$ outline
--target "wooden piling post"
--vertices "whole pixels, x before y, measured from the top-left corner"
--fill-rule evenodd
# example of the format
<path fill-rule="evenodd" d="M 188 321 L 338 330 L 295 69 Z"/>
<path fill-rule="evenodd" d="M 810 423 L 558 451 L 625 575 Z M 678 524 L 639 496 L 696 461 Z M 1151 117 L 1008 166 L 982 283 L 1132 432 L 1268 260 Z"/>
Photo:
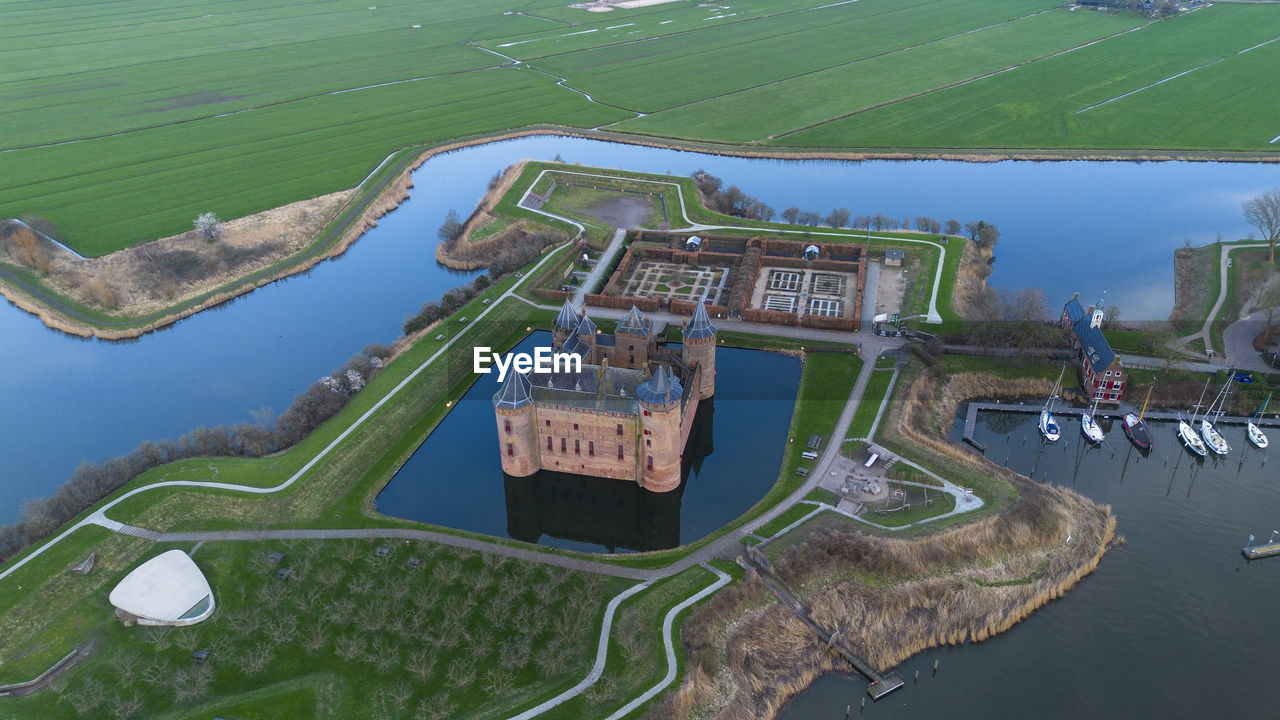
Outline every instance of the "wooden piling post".
<path fill-rule="evenodd" d="M 935 677 L 938 670 L 939 664 L 939 659 L 935 659 L 933 664 L 932 673 Z"/>

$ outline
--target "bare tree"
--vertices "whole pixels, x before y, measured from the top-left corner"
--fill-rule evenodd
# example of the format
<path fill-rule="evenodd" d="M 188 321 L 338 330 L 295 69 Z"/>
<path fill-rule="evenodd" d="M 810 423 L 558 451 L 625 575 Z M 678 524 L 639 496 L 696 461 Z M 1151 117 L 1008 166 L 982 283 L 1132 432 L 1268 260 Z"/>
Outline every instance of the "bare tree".
<path fill-rule="evenodd" d="M 194 228 L 203 235 L 206 241 L 212 242 L 218 239 L 222 235 L 223 229 L 222 223 L 214 212 L 204 212 L 197 216 L 193 223 Z"/>
<path fill-rule="evenodd" d="M 832 210 L 827 216 L 825 220 L 827 225 L 834 228 L 842 228 L 849 225 L 851 217 L 851 213 L 849 209 L 845 207 L 841 207 Z"/>
<path fill-rule="evenodd" d="M 953 218 L 946 221 L 945 226 L 946 235 L 958 235 L 962 228 L 961 222 Z"/>
<path fill-rule="evenodd" d="M 1280 238 L 1280 188 L 1263 193 L 1243 203 L 1244 216 L 1247 222 L 1257 228 L 1270 248 L 1270 263 L 1274 265 L 1275 261 L 1275 247 Z"/>
<path fill-rule="evenodd" d="M 1020 357 L 1027 346 L 1037 344 L 1045 333 L 1046 327 L 1044 322 L 1048 315 L 1048 304 L 1043 290 L 1036 288 L 1028 288 L 1006 294 L 1003 300 L 1002 316 L 1007 323 Z"/>
<path fill-rule="evenodd" d="M 438 238 L 446 243 L 455 240 L 461 236 L 463 229 L 463 224 L 460 220 L 457 211 L 452 209 L 447 213 L 446 218 L 437 231 Z"/>
<path fill-rule="evenodd" d="M 781 216 L 788 224 L 796 224 L 797 220 L 801 213 L 801 210 L 795 206 L 790 206 L 782 211 Z"/>
<path fill-rule="evenodd" d="M 131 684 L 136 675 L 140 660 L 137 654 L 130 652 L 123 652 L 111 657 L 110 664 L 115 671 L 117 677 L 121 684 L 126 685 Z"/>

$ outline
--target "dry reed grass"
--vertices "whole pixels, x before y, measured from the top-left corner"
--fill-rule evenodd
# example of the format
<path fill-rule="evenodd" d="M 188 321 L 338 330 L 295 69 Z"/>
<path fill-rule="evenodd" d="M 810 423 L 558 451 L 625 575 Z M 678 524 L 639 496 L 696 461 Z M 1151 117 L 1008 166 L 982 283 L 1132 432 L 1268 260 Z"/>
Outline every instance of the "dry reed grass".
<path fill-rule="evenodd" d="M 839 632 L 854 650 L 884 671 L 931 647 L 982 641 L 1006 631 L 1040 607 L 1061 596 L 1095 568 L 1105 552 L 1117 542 L 1112 511 L 1066 488 L 1038 484 L 942 440 L 960 401 L 992 395 L 995 384 L 1011 394 L 1042 392 L 1042 380 L 1019 382 L 973 374 L 952 375 L 941 385 L 928 373 L 921 373 L 909 389 L 896 420 L 904 437 L 1014 483 L 1018 499 L 1003 512 L 955 529 L 915 539 L 871 536 L 843 528 L 819 530 L 786 552 L 775 565 L 778 575 L 796 588 L 817 622 Z M 749 581 L 729 587 L 697 611 L 684 625 L 684 638 L 692 669 L 683 685 L 650 712 L 649 717 L 769 718 L 820 675 L 849 667 L 787 610 L 774 602 L 758 581 Z"/>

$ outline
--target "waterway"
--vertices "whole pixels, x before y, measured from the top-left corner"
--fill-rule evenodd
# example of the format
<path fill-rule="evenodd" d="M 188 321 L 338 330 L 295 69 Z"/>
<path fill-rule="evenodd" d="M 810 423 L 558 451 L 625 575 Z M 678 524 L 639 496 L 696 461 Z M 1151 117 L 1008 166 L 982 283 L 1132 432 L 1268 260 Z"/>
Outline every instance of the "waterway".
<path fill-rule="evenodd" d="M 8 304 L 0 304 L 0 474 L 0 523 L 15 520 L 23 500 L 51 492 L 81 463 L 128 452 L 142 440 L 174 437 L 197 427 L 249 420 L 264 407 L 280 412 L 296 394 L 370 342 L 392 341 L 408 313 L 470 277 L 439 266 L 434 259 L 435 231 L 451 208 L 465 215 L 483 194 L 487 180 L 498 170 L 523 158 L 548 159 L 682 175 L 703 167 L 779 209 L 792 205 L 823 212 L 842 205 L 857 213 L 988 220 L 1003 230 L 992 282 L 1002 287 L 1041 286 L 1055 304 L 1077 291 L 1090 300 L 1104 293 L 1130 319 L 1163 316 L 1172 304 L 1172 251 L 1186 239 L 1199 243 L 1249 232 L 1240 217 L 1239 201 L 1280 183 L 1280 166 L 1226 163 L 790 161 L 733 158 L 568 138 L 534 137 L 480 146 L 434 157 L 415 173 L 413 196 L 340 258 L 129 343 L 80 340 L 47 329 L 37 319 Z M 1045 257 L 1055 260 L 1053 273 L 1043 273 Z"/>
<path fill-rule="evenodd" d="M 682 487 L 669 493 L 651 493 L 628 481 L 614 481 L 544 472 L 529 478 L 504 476 L 501 467 L 492 399 L 499 386 L 496 373 L 482 376 L 379 494 L 376 508 L 383 513 L 465 530 L 588 552 L 616 552 L 666 549 L 698 540 L 748 510 L 773 485 L 783 456 L 800 376 L 800 359 L 777 353 L 722 347 L 717 349 L 716 392 L 712 402 L 701 406 L 686 448 Z M 516 352 L 532 352 L 536 346 L 550 346 L 550 332 L 535 332 L 516 347 Z"/>
<path fill-rule="evenodd" d="M 1274 611 L 1275 594 L 1280 587 L 1280 561 L 1245 561 L 1239 553 L 1251 533 L 1265 540 L 1280 524 L 1280 486 L 1277 459 L 1247 446 L 1242 427 L 1224 426 L 1234 452 L 1222 460 L 1196 461 L 1177 444 L 1174 424 L 1152 424 L 1157 444 L 1148 458 L 1131 449 L 1118 423 L 1107 432 L 1110 449 L 1083 449 L 1077 420 L 1063 418 L 1063 440 L 1058 446 L 1043 446 L 1035 429 L 1036 415 L 980 413 L 975 437 L 987 446 L 987 456 L 1042 481 L 1068 486 L 1114 508 L 1125 543 L 1106 555 L 1097 570 L 1062 598 L 1039 610 L 1008 633 L 981 644 L 930 651 L 911 658 L 900 668 L 906 687 L 864 711 L 863 717 L 980 719 L 993 716 L 1050 718 L 1221 717 L 1270 717 L 1280 705 L 1280 687 L 1273 680 L 1276 664 L 1273 638 L 1280 636 L 1280 615 Z M 840 717 L 849 704 L 856 716 L 867 683 L 861 679 L 831 675 L 818 680 L 780 716 L 788 720 Z M 941 662 L 937 676 L 931 675 L 934 660 Z"/>

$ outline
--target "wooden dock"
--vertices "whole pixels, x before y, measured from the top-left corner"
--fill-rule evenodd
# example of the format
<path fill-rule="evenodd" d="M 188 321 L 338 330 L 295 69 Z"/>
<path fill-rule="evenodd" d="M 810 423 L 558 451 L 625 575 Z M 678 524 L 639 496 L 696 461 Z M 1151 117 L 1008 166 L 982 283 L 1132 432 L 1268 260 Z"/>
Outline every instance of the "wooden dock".
<path fill-rule="evenodd" d="M 808 610 L 786 586 L 782 581 L 774 576 L 768 561 L 753 545 L 748 551 L 746 562 L 739 558 L 744 567 L 755 570 L 763 582 L 783 605 L 789 609 L 825 643 L 828 647 L 836 652 L 870 681 L 867 692 L 875 701 L 904 686 L 904 681 L 896 674 L 882 675 L 855 653 L 852 649 L 839 635 L 839 631 L 831 632 L 813 620 Z"/>
<path fill-rule="evenodd" d="M 1009 412 L 1039 415 L 1042 405 L 987 402 L 970 402 L 967 407 L 963 437 L 962 439 L 979 450 L 985 451 L 985 447 L 973 438 L 979 411 Z M 1146 419 L 1168 421 L 1176 421 L 1180 416 L 1187 417 L 1185 413 L 1162 411 L 1149 411 L 1142 416 Z M 1126 407 L 1108 409 L 1098 408 L 1095 412 L 1095 417 L 1102 418 L 1119 419 L 1132 410 Z M 1244 425 L 1252 418 L 1245 416 L 1225 416 L 1215 419 L 1216 424 L 1237 425 Z M 1085 412 L 1085 408 L 1056 408 L 1054 412 L 1055 417 L 1070 416 L 1078 418 Z M 1254 422 L 1261 427 L 1280 428 L 1280 420 L 1269 418 L 1262 418 Z"/>

